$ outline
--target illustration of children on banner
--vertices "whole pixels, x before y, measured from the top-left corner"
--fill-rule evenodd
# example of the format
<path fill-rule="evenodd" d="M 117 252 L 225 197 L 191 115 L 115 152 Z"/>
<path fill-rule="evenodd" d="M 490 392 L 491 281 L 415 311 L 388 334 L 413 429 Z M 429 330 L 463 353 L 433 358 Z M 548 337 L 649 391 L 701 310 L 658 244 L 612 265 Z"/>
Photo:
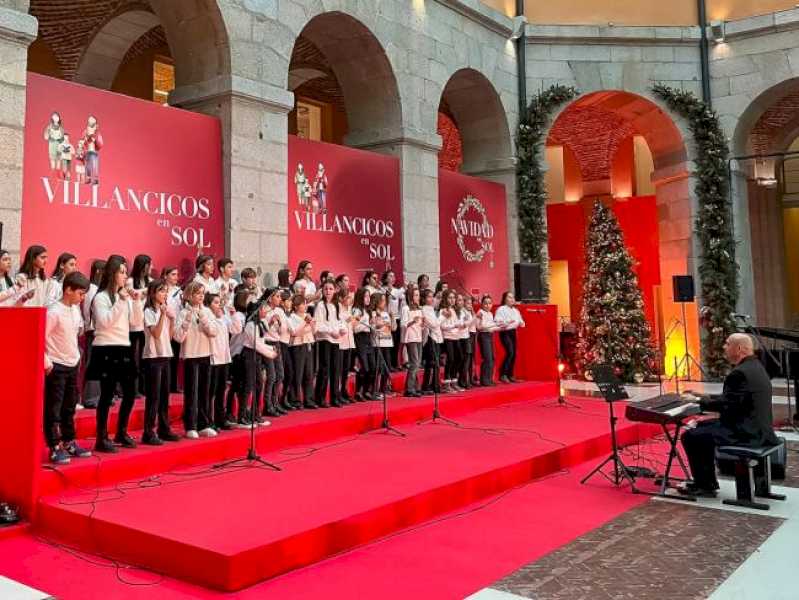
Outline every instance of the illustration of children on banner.
<path fill-rule="evenodd" d="M 84 142 L 85 152 L 85 164 L 86 172 L 85 177 L 88 184 L 99 185 L 99 153 L 103 145 L 103 140 L 96 118 L 91 115 L 88 118 L 86 128 L 83 133 L 82 138 Z"/>
<path fill-rule="evenodd" d="M 329 184 L 325 168 L 322 163 L 318 163 L 318 169 L 311 182 L 304 170 L 302 163 L 298 163 L 297 169 L 294 177 L 294 181 L 298 203 L 303 207 L 305 211 L 311 211 L 315 213 L 327 213 L 327 194 L 329 190 Z"/>
<path fill-rule="evenodd" d="M 327 209 L 326 198 L 329 185 L 324 166 L 322 163 L 319 163 L 317 173 L 314 180 L 313 190 L 315 195 L 319 212 L 323 214 L 327 213 Z"/>
<path fill-rule="evenodd" d="M 51 115 L 47 126 L 44 131 L 44 139 L 47 143 L 50 168 L 57 176 L 67 181 L 72 181 L 72 166 L 74 161 L 77 182 L 99 185 L 99 153 L 104 143 L 97 120 L 94 116 L 90 115 L 87 120 L 87 124 L 76 147 L 71 143 L 69 134 L 65 131 L 63 122 L 59 113 L 54 111 Z"/>
<path fill-rule="evenodd" d="M 50 117 L 48 124 L 44 131 L 44 139 L 48 144 L 48 152 L 50 169 L 60 175 L 62 169 L 61 164 L 61 145 L 64 139 L 65 132 L 60 113 L 53 112 Z"/>
<path fill-rule="evenodd" d="M 294 177 L 294 181 L 298 203 L 307 209 L 307 206 L 305 200 L 305 187 L 308 183 L 304 168 L 302 163 L 298 163 L 297 169 Z"/>

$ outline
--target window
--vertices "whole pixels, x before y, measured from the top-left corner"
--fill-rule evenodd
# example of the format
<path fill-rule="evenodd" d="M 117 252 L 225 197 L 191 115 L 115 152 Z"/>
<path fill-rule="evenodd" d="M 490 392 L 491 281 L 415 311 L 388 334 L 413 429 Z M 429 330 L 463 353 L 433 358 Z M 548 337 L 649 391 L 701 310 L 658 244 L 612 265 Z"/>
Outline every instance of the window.
<path fill-rule="evenodd" d="M 168 58 L 157 56 L 153 62 L 153 101 L 162 104 L 167 104 L 169 94 L 175 87 L 175 71 L 174 66 Z"/>
<path fill-rule="evenodd" d="M 321 141 L 322 117 L 322 107 L 317 104 L 298 99 L 297 104 L 297 133 L 298 137 L 316 141 Z"/>

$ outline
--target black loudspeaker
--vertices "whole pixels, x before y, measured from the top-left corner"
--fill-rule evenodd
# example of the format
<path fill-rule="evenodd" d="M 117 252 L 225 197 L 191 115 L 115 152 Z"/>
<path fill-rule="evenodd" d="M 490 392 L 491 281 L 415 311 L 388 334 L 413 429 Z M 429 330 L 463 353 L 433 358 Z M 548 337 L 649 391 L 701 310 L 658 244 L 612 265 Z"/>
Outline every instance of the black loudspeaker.
<path fill-rule="evenodd" d="M 515 296 L 518 301 L 541 300 L 542 292 L 541 270 L 540 265 L 531 263 L 514 263 L 514 288 Z"/>
<path fill-rule="evenodd" d="M 693 302 L 695 298 L 695 289 L 693 276 L 689 275 L 673 275 L 673 300 L 676 302 Z"/>

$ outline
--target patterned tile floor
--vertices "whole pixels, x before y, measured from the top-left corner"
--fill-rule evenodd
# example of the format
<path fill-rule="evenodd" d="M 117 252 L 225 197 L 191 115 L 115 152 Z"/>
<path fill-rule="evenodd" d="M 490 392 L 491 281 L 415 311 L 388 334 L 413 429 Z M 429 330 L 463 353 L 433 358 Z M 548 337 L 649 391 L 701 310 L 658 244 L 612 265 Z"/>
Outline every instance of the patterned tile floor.
<path fill-rule="evenodd" d="M 783 523 L 783 519 L 762 515 L 736 513 L 665 502 L 650 502 L 629 512 L 532 564 L 526 566 L 492 585 L 493 589 L 537 600 L 625 599 L 658 600 L 669 598 L 674 600 L 705 599 Z"/>
<path fill-rule="evenodd" d="M 799 488 L 799 442 L 791 441 L 786 442 L 788 450 L 786 468 L 786 476 L 784 482 L 783 480 L 776 483 L 782 486 Z"/>

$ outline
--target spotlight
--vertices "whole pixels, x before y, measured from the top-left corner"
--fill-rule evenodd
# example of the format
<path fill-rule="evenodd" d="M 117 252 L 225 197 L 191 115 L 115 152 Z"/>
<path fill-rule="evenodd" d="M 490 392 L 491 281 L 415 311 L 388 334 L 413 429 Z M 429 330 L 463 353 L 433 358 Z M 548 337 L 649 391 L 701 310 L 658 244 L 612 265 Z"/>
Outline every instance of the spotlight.
<path fill-rule="evenodd" d="M 716 43 L 720 43 L 724 42 L 725 38 L 725 21 L 711 21 L 710 28 L 710 33 L 712 38 Z"/>
<path fill-rule="evenodd" d="M 561 375 L 564 371 L 566 367 L 566 366 L 563 362 L 559 362 L 557 366 L 558 370 L 558 371 Z"/>
<path fill-rule="evenodd" d="M 509 39 L 512 41 L 516 41 L 524 35 L 525 27 L 528 22 L 526 16 L 522 15 L 518 15 L 513 18 L 513 24 L 512 31 L 511 35 Z"/>

